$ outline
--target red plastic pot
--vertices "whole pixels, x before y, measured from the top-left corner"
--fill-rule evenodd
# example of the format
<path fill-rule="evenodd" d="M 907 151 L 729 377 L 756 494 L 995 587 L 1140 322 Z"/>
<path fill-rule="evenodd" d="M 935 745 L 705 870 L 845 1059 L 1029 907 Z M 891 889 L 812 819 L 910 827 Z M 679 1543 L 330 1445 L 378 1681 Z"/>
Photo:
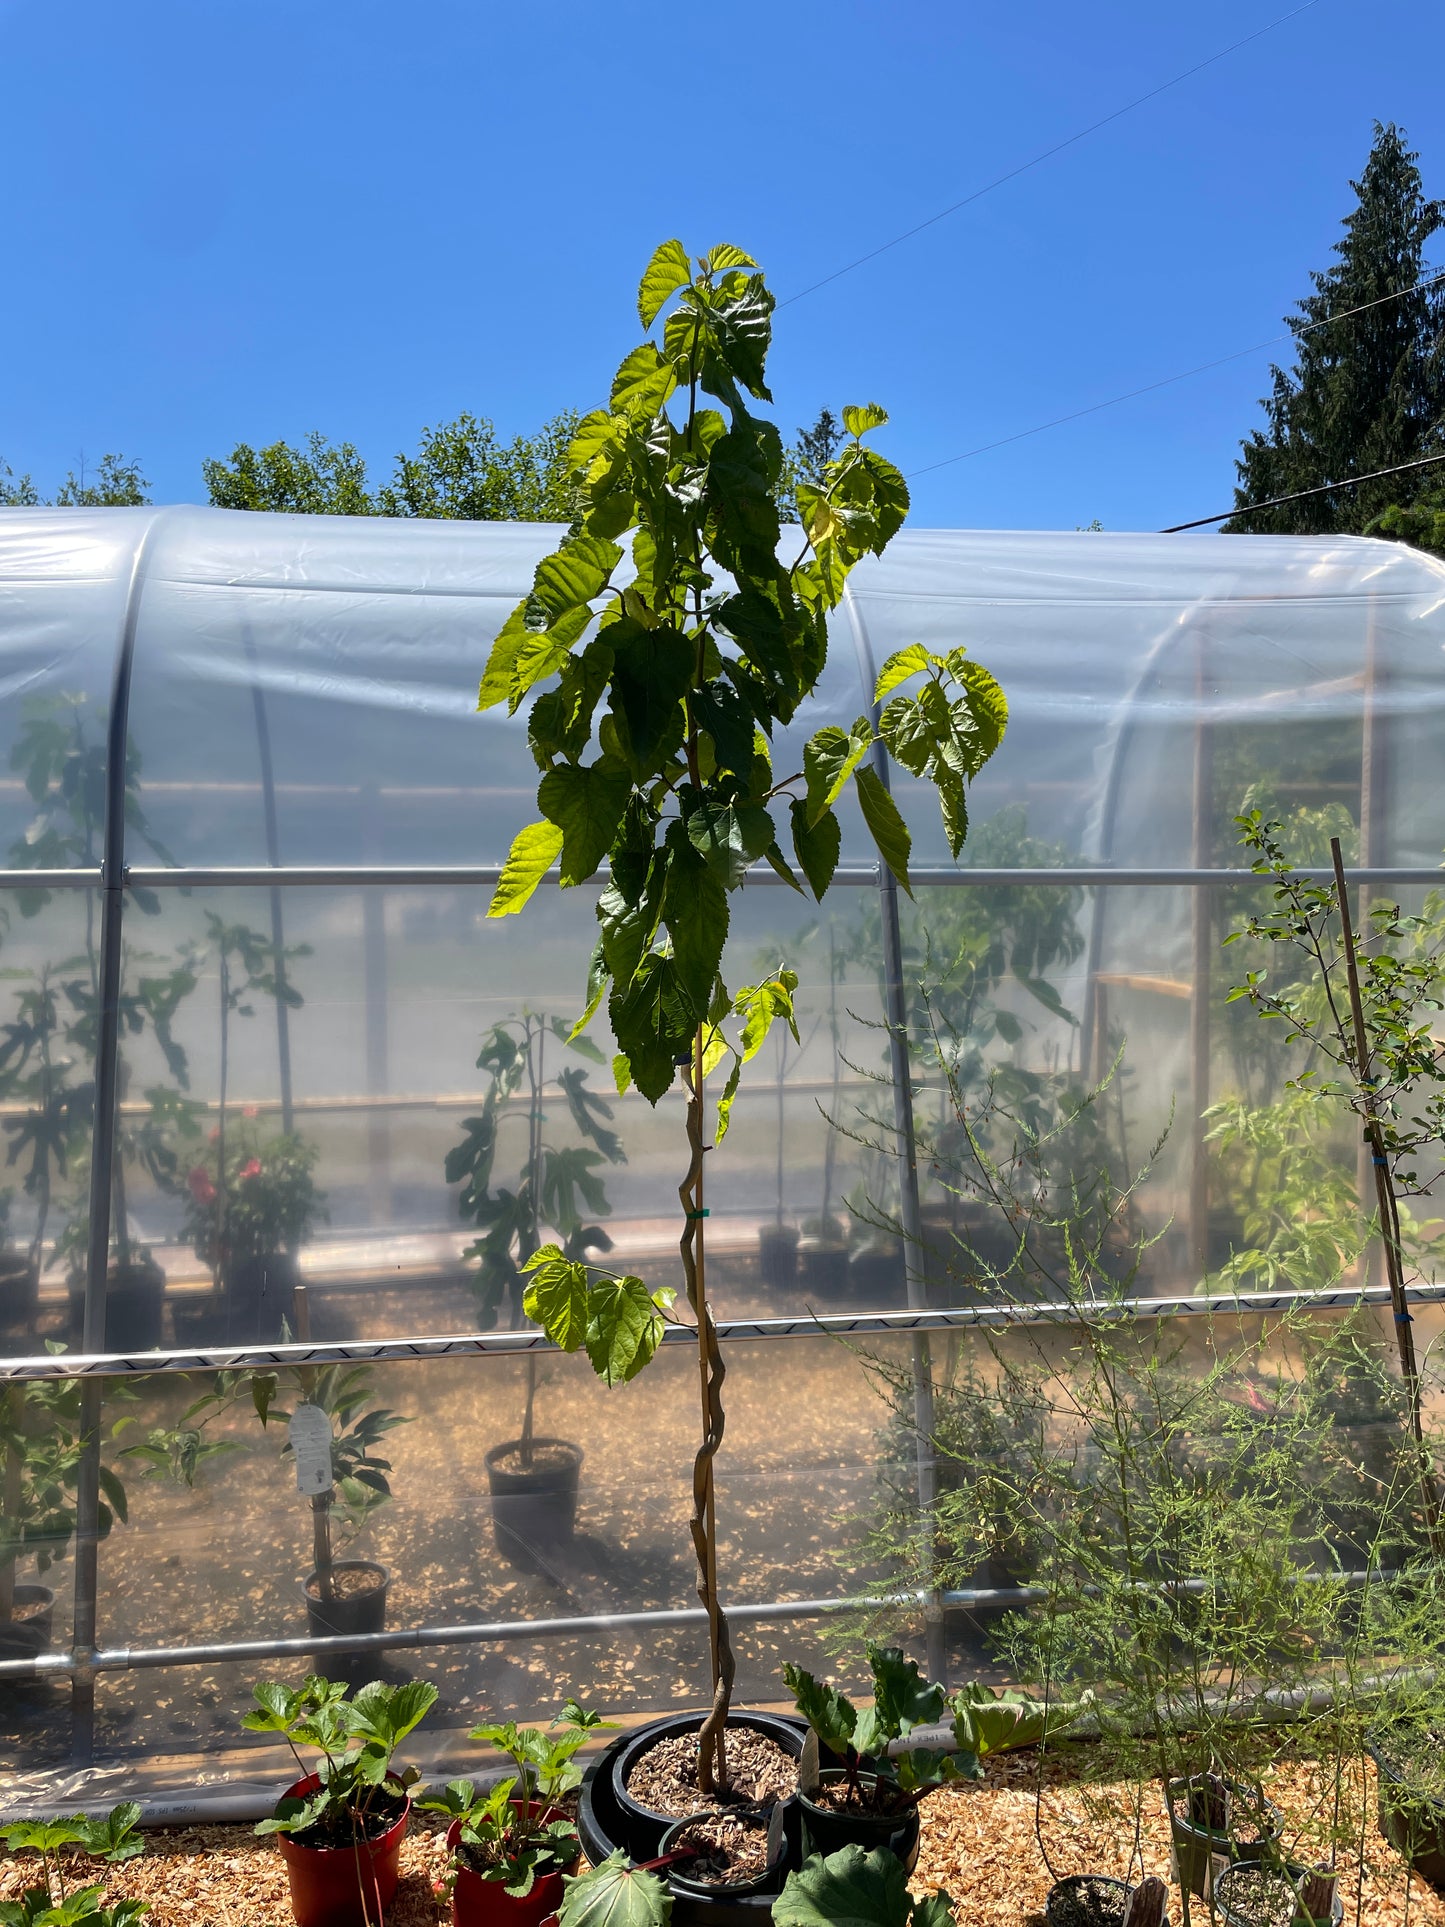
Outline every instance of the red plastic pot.
<path fill-rule="evenodd" d="M 383 1912 L 390 1904 L 398 1887 L 400 1850 L 412 1809 L 409 1799 L 403 1812 L 387 1832 L 352 1848 L 319 1849 L 303 1845 L 284 1833 L 277 1836 L 287 1870 L 293 1916 L 300 1927 L 369 1927 L 379 1927 Z M 286 1797 L 304 1798 L 317 1789 L 320 1780 L 312 1774 L 288 1787 Z"/>
<path fill-rule="evenodd" d="M 508 1895 L 501 1882 L 484 1880 L 468 1868 L 459 1868 L 452 1893 L 452 1927 L 541 1927 L 560 1907 L 563 1896 L 563 1873 L 559 1871 L 540 1876 L 524 1898 Z M 454 1821 L 445 1838 L 448 1848 L 454 1851 L 460 1838 L 461 1822 Z M 561 1809 L 549 1807 L 540 1815 L 543 1824 L 568 1818 Z M 575 1871 L 576 1860 L 567 1871 Z M 535 1816 L 535 1802 L 530 1810 Z"/>

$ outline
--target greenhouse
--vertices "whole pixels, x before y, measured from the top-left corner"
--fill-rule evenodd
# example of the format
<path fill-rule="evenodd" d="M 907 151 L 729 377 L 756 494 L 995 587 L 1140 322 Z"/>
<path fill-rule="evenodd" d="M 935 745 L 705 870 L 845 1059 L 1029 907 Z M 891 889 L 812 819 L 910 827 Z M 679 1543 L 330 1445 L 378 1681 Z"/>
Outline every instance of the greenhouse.
<path fill-rule="evenodd" d="M 350 1676 L 434 1682 L 428 1763 L 466 1757 L 466 1729 L 581 1697 L 624 1717 L 705 1704 L 710 1692 L 687 1534 L 697 1369 L 679 1324 L 636 1384 L 608 1387 L 522 1315 L 520 1288 L 487 1289 L 512 1246 L 518 1196 L 541 1197 L 532 1225 L 659 1287 L 678 1284 L 681 1083 L 655 1105 L 614 1085 L 604 1010 L 578 1044 L 598 889 L 544 883 L 525 918 L 486 915 L 513 837 L 537 815 L 527 708 L 476 710 L 490 644 L 563 532 L 552 527 L 245 514 L 184 508 L 8 512 L 0 522 L 1 1116 L 8 1144 L 0 1299 L 9 1446 L 0 1593 L 0 1699 L 16 1787 L 116 1786 L 160 1798 L 226 1793 L 238 1814 L 270 1769 L 238 1731 L 252 1681 L 321 1652 Z M 934 1679 L 1002 1678 L 979 1629 L 1027 1598 L 1028 1572 L 998 1551 L 920 1571 L 904 1556 L 947 1480 L 933 1404 L 981 1370 L 1003 1329 L 1071 1331 L 1079 1293 L 1184 1343 L 1225 1304 L 1257 1334 L 1280 1308 L 1327 1323 L 1352 1305 L 1393 1345 L 1378 1241 L 1319 1238 L 1324 1193 L 1262 1226 L 1262 1180 L 1299 1065 L 1231 991 L 1259 961 L 1222 940 L 1271 901 L 1234 819 L 1258 807 L 1305 878 L 1328 879 L 1335 834 L 1358 902 L 1425 908 L 1445 850 L 1445 569 L 1417 550 L 1368 540 L 914 531 L 858 566 L 831 620 L 827 669 L 772 753 L 790 771 L 815 730 L 871 713 L 878 667 L 900 648 L 966 649 L 1005 689 L 1008 733 L 970 789 L 968 843 L 952 861 L 931 787 L 892 769 L 892 790 L 912 833 L 911 897 L 896 886 L 850 802 L 833 891 L 821 906 L 757 863 L 732 914 L 730 982 L 795 969 L 797 1040 L 780 1024 L 742 1076 L 729 1136 L 708 1159 L 708 1287 L 728 1365 L 729 1430 L 716 1464 L 720 1584 L 734 1628 L 739 1704 L 787 1705 L 783 1661 L 825 1670 L 838 1626 L 871 1610 L 926 1653 Z M 382 1572 L 355 1623 L 303 1587 L 322 1528 L 284 1422 L 297 1396 L 327 1406 L 344 1472 L 325 1525 L 338 1570 Z M 1018 1265 L 1018 1133 L 1034 1198 L 1128 1193 L 1082 1284 L 1077 1265 Z M 69 1526 L 46 1514 L 25 1457 L 28 1399 L 79 1464 Z M 1416 1203 L 1415 1346 L 1437 1331 L 1427 1201 Z M 1349 1125 L 1300 1149 L 1355 1187 L 1370 1180 Z M 536 1505 L 508 1486 L 519 1436 L 561 1471 Z"/>

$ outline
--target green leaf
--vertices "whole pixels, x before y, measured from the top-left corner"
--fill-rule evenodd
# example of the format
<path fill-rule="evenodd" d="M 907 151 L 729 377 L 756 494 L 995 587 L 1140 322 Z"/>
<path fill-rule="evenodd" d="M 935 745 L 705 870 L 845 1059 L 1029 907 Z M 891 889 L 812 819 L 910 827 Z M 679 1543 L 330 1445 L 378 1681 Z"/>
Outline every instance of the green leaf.
<path fill-rule="evenodd" d="M 999 1691 L 975 1682 L 958 1690 L 949 1701 L 957 1743 L 981 1759 L 998 1752 L 1032 1745 L 1075 1724 L 1093 1704 L 1091 1695 L 1076 1701 L 1048 1704 L 1017 1689 Z"/>
<path fill-rule="evenodd" d="M 740 1082 L 742 1059 L 734 1055 L 728 1078 L 718 1100 L 714 1141 L 719 1144 L 725 1139 L 730 1125 L 731 1110 Z"/>
<path fill-rule="evenodd" d="M 873 727 L 866 717 L 859 716 L 848 733 L 836 726 L 828 726 L 816 732 L 806 746 L 804 753 L 804 773 L 807 787 L 806 802 L 809 824 L 816 824 L 823 813 L 836 801 L 848 779 L 867 754 L 874 739 Z"/>
<path fill-rule="evenodd" d="M 592 877 L 609 851 L 618 830 L 632 786 L 625 765 L 603 759 L 589 766 L 562 764 L 546 772 L 539 785 L 538 802 L 546 818 L 563 832 L 561 882 L 564 886 L 578 884 Z"/>
<path fill-rule="evenodd" d="M 598 1866 L 581 1875 L 564 1875 L 564 1897 L 559 1910 L 559 1927 L 669 1927 L 673 1900 L 670 1890 L 655 1874 L 634 1867 L 619 1848 Z"/>
<path fill-rule="evenodd" d="M 690 1003 L 695 1023 L 704 1021 L 711 1001 L 728 932 L 730 915 L 726 885 L 714 867 L 688 842 L 670 840 L 670 859 L 662 917 L 672 940 L 678 984 Z"/>
<path fill-rule="evenodd" d="M 892 798 L 874 769 L 865 766 L 857 769 L 855 785 L 862 814 L 881 856 L 905 892 L 911 897 L 912 893 L 908 875 L 908 864 L 911 851 L 911 836 Z"/>
<path fill-rule="evenodd" d="M 550 1340 L 566 1353 L 576 1352 L 587 1341 L 589 1302 L 587 1271 L 583 1264 L 566 1259 L 554 1243 L 541 1247 L 522 1269 L 531 1275 L 522 1300 L 525 1314 L 544 1330 Z"/>
<path fill-rule="evenodd" d="M 889 1739 L 905 1736 L 916 1725 L 936 1722 L 942 1714 L 946 1699 L 945 1688 L 924 1680 L 915 1661 L 907 1657 L 900 1648 L 870 1644 L 867 1650 L 874 1681 L 874 1713 Z"/>
<path fill-rule="evenodd" d="M 791 1872 L 772 1910 L 775 1927 L 907 1927 L 911 1910 L 904 1863 L 886 1848 L 876 1848 L 866 1854 L 861 1846 L 851 1843 L 830 1856 L 812 1856 L 800 1871 Z"/>
<path fill-rule="evenodd" d="M 852 1743 L 858 1719 L 857 1710 L 851 1701 L 835 1688 L 819 1681 L 807 1670 L 788 1662 L 783 1665 L 784 1679 L 793 1695 L 799 1713 L 808 1723 L 822 1744 L 841 1756 L 846 1754 Z"/>
<path fill-rule="evenodd" d="M 877 403 L 860 405 L 848 405 L 842 409 L 842 419 L 847 432 L 857 438 L 874 428 L 884 425 L 890 420 L 887 411 Z"/>
<path fill-rule="evenodd" d="M 743 250 L 731 244 L 720 244 L 710 249 L 704 259 L 704 266 L 709 273 L 716 273 L 734 269 L 757 269 L 757 262 Z"/>
<path fill-rule="evenodd" d="M 795 1040 L 800 1042 L 793 1000 L 798 980 L 795 972 L 785 968 L 773 978 L 754 986 L 746 986 L 738 993 L 733 1006 L 735 1014 L 743 1019 L 741 1056 L 743 1062 L 750 1061 L 764 1044 L 775 1020 L 781 1017 L 787 1022 Z"/>
<path fill-rule="evenodd" d="M 810 823 L 807 805 L 796 798 L 790 805 L 793 845 L 798 862 L 816 898 L 820 900 L 829 887 L 838 862 L 841 846 L 841 825 L 832 809 L 825 810 L 815 822 Z"/>
<path fill-rule="evenodd" d="M 629 618 L 608 626 L 603 634 L 614 653 L 614 690 L 626 727 L 628 740 L 641 775 L 651 774 L 662 748 L 682 744 L 684 724 L 680 700 L 692 682 L 696 656 L 695 646 L 679 631 L 667 625 L 650 628 Z"/>
<path fill-rule="evenodd" d="M 895 689 L 915 675 L 930 668 L 936 659 L 926 647 L 920 644 L 914 644 L 892 654 L 885 662 L 878 676 L 874 697 L 875 703 L 882 705 Z"/>
<path fill-rule="evenodd" d="M 662 242 L 654 253 L 642 276 L 638 294 L 638 311 L 643 328 L 651 328 L 667 299 L 678 289 L 688 284 L 691 277 L 691 264 L 686 250 L 680 240 L 673 239 Z"/>
<path fill-rule="evenodd" d="M 775 839 L 775 829 L 770 815 L 763 806 L 728 803 L 720 805 L 704 802 L 687 817 L 688 838 L 729 890 L 741 881 L 751 862 L 762 856 Z"/>
<path fill-rule="evenodd" d="M 620 365 L 614 378 L 609 404 L 614 412 L 635 420 L 648 421 L 658 413 L 677 386 L 677 376 L 673 364 L 661 354 L 653 342 L 648 341 L 635 348 Z"/>
<path fill-rule="evenodd" d="M 914 1900 L 911 1927 L 957 1927 L 953 1901 L 947 1893 L 940 1889 L 930 1896 Z"/>
<path fill-rule="evenodd" d="M 609 1386 L 630 1381 L 648 1364 L 660 1343 L 666 1322 L 654 1297 L 641 1280 L 631 1275 L 620 1278 L 604 1278 L 593 1284 L 589 1295 L 586 1351 L 594 1370 Z"/>
<path fill-rule="evenodd" d="M 563 845 L 563 831 L 552 822 L 543 821 L 528 826 L 519 832 L 513 843 L 488 910 L 489 918 L 518 913 L 532 895 L 545 874 L 560 853 Z"/>

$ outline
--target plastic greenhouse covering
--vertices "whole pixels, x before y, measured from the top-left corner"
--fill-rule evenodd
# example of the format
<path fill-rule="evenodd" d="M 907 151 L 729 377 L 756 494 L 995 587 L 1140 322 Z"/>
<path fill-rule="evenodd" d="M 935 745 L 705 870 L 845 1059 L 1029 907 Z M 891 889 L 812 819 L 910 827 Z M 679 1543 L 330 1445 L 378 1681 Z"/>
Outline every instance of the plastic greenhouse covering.
<path fill-rule="evenodd" d="M 677 1283 L 680 1092 L 655 1108 L 613 1087 L 603 1018 L 592 1062 L 561 1039 L 582 1006 L 596 890 L 543 888 L 525 917 L 488 921 L 489 891 L 515 832 L 537 814 L 525 716 L 475 710 L 487 647 L 560 532 L 546 527 L 160 510 L 7 510 L 0 518 L 0 1106 L 7 1150 L 0 1328 L 11 1399 L 47 1354 L 206 1354 L 196 1369 L 96 1377 L 104 1461 L 124 1500 L 95 1557 L 17 1570 L 55 1592 L 47 1673 L 0 1679 L 0 1726 L 17 1773 L 62 1778 L 76 1766 L 156 1787 L 246 1782 L 238 1719 L 251 1679 L 302 1664 L 313 1525 L 278 1424 L 234 1403 L 175 1444 L 178 1415 L 210 1388 L 220 1352 L 254 1364 L 289 1325 L 403 1423 L 385 1435 L 391 1497 L 343 1526 L 340 1553 L 388 1568 L 387 1627 L 431 1632 L 373 1657 L 387 1675 L 436 1679 L 440 1753 L 477 1718 L 546 1710 L 573 1690 L 623 1715 L 707 1696 L 686 1532 L 696 1364 L 676 1345 L 630 1387 L 607 1391 L 579 1357 L 520 1349 L 506 1297 L 485 1343 L 429 1345 L 483 1326 L 456 1159 L 495 1070 L 494 1026 L 536 1037 L 541 1130 L 582 1176 L 570 1202 L 650 1284 Z M 738 1702 L 776 1703 L 782 1655 L 817 1664 L 832 1604 L 889 1584 L 859 1525 L 890 1475 L 921 1477 L 860 1347 L 906 1376 L 918 1363 L 917 1313 L 934 1315 L 933 1367 L 956 1367 L 1008 1234 L 951 1165 L 959 1108 L 1001 1090 L 1045 1120 L 1097 1085 L 1094 1136 L 1060 1134 L 1060 1156 L 1149 1168 L 1138 1196 L 1150 1232 L 1127 1277 L 1134 1297 L 1191 1300 L 1250 1242 L 1213 1137 L 1220 1103 L 1277 1098 L 1291 1065 L 1256 1049 L 1251 1014 L 1225 1002 L 1245 963 L 1219 940 L 1259 895 L 1232 820 L 1248 798 L 1285 822 L 1304 862 L 1337 827 L 1361 887 L 1419 903 L 1445 851 L 1445 568 L 1410 548 L 1361 540 L 914 531 L 859 568 L 834 624 L 826 674 L 773 760 L 792 770 L 813 730 L 869 711 L 874 666 L 906 643 L 966 647 L 1001 680 L 1011 708 L 1005 743 L 973 788 L 963 862 L 950 861 L 934 798 L 895 769 L 892 785 L 914 835 L 912 901 L 882 888 L 862 821 L 846 821 L 839 882 L 821 907 L 764 875 L 745 887 L 729 938 L 733 981 L 783 959 L 798 970 L 801 1046 L 769 1044 L 744 1079 L 729 1140 L 709 1162 L 709 1282 L 729 1361 L 729 1435 L 718 1470 L 725 1598 L 740 1610 Z M 582 1447 L 576 1533 L 562 1557 L 516 1562 L 495 1532 L 486 1455 L 517 1435 L 531 1375 L 538 1432 Z M 525 1081 L 500 1107 L 492 1190 L 516 1186 L 534 1110 Z M 98 996 L 107 924 L 121 946 L 115 1058 L 108 1074 Z M 239 1247 L 247 1208 L 260 1219 L 249 1267 L 218 1248 L 218 1185 Z M 112 1221 L 97 1232 L 89 1210 L 93 1156 L 114 1160 Z M 899 1146 L 899 1080 L 914 1106 L 914 1142 Z M 1368 1257 L 1338 1282 L 1359 1295 Z"/>

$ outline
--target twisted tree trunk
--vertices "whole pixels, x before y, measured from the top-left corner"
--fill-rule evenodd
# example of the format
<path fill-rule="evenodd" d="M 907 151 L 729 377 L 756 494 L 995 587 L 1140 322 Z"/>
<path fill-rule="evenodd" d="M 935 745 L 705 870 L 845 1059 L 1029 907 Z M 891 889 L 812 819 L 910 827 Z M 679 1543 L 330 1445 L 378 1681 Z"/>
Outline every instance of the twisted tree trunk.
<path fill-rule="evenodd" d="M 701 1397 L 702 1441 L 694 1461 L 691 1533 L 699 1569 L 698 1595 L 708 1615 L 713 1704 L 699 1732 L 698 1775 L 700 1790 L 709 1796 L 727 1784 L 725 1728 L 736 1671 L 727 1620 L 718 1597 L 714 1460 L 725 1431 L 725 1413 L 720 1396 L 726 1370 L 706 1295 L 705 1265 L 703 1029 L 699 1028 L 694 1040 L 687 1109 L 687 1132 L 691 1156 L 688 1173 L 679 1191 L 686 1221 L 680 1245 L 687 1296 L 696 1324 Z"/>

